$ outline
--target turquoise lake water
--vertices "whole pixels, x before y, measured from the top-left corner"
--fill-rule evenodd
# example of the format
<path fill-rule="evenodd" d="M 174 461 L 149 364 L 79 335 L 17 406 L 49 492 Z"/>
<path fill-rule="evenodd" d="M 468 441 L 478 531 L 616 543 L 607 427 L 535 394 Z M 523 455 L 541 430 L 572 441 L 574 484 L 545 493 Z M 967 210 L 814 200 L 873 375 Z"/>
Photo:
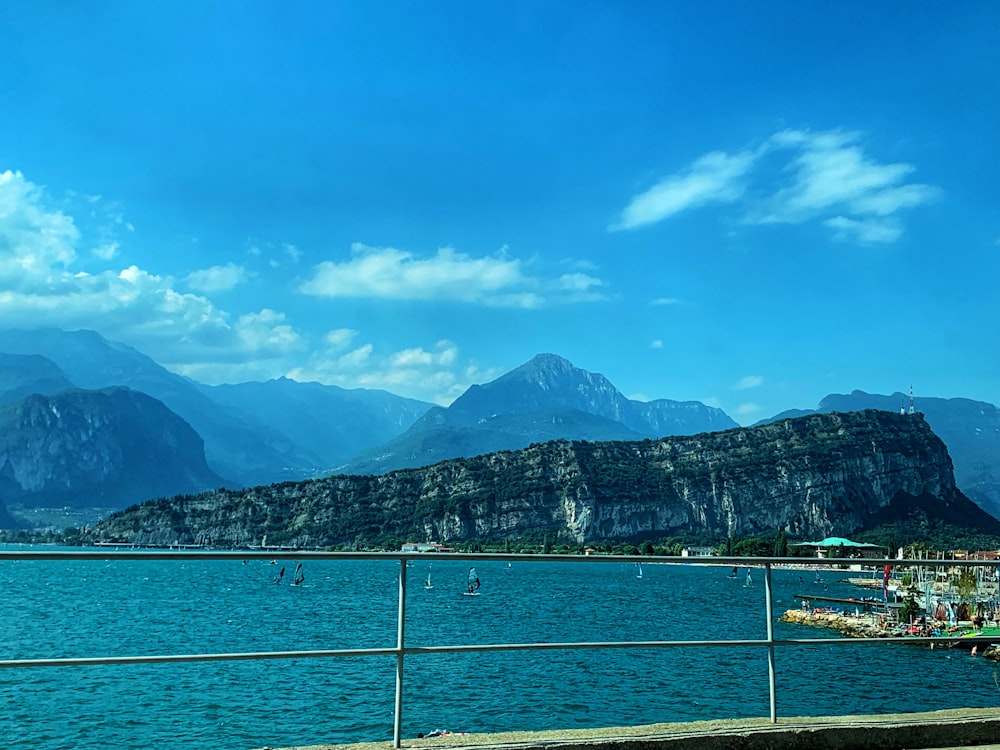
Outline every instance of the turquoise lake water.
<path fill-rule="evenodd" d="M 4 591 L 0 635 L 4 659 L 392 647 L 396 636 L 398 563 L 378 561 L 307 561 L 304 586 L 289 586 L 294 558 L 284 558 L 285 584 L 272 583 L 278 567 L 263 561 L 0 561 Z M 201 748 L 219 750 L 392 739 L 395 662 L 392 656 L 148 665 L 0 669 L 0 737 L 8 748 Z M 436 730 L 479 732 L 595 727 L 769 715 L 766 649 L 729 647 L 420 655 L 406 657 L 403 736 Z M 476 562 L 482 596 L 462 597 L 469 562 L 436 558 L 416 561 L 408 571 L 407 646 L 472 643 L 640 640 L 747 639 L 766 638 L 762 570 L 747 588 L 744 572 L 730 580 L 728 568 L 646 564 L 640 580 L 632 563 L 564 564 Z M 1000 665 L 964 652 L 885 644 L 777 648 L 778 716 L 900 712 L 1000 705 Z M 796 592 L 845 597 L 866 593 L 837 581 L 845 572 L 823 572 L 828 590 L 814 583 L 812 572 L 775 570 L 775 616 L 800 605 Z M 775 622 L 775 637 L 822 638 L 824 631 Z M 428 572 L 435 588 L 423 588 Z"/>

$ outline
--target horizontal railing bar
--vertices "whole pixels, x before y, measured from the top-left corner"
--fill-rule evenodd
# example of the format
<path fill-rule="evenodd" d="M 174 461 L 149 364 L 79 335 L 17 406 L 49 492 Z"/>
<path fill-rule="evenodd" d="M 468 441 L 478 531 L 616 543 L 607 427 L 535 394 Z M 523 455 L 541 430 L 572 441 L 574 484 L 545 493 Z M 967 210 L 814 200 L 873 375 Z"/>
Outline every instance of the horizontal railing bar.
<path fill-rule="evenodd" d="M 406 655 L 453 653 L 511 652 L 553 650 L 644 649 L 673 648 L 765 647 L 772 643 L 777 646 L 795 646 L 876 643 L 900 643 L 910 645 L 925 643 L 944 644 L 996 639 L 969 637 L 913 637 L 781 639 L 704 640 L 563 642 L 510 643 L 498 644 L 463 644 L 436 646 L 408 646 L 401 650 Z M 73 657 L 38 659 L 0 660 L 0 668 L 113 665 L 120 664 L 209 662 L 267 659 L 271 660 L 328 657 L 360 657 L 397 655 L 400 650 L 394 647 L 380 648 L 260 652 L 242 652 L 207 654 L 151 655 L 111 657 Z"/>
<path fill-rule="evenodd" d="M 0 660 L 0 668 L 81 666 L 156 663 L 211 662 L 268 659 L 284 659 L 330 657 L 358 657 L 397 654 L 397 648 L 375 648 L 370 649 L 315 650 L 307 651 L 245 652 L 206 654 L 149 655 L 110 657 L 74 657 L 39 659 Z"/>

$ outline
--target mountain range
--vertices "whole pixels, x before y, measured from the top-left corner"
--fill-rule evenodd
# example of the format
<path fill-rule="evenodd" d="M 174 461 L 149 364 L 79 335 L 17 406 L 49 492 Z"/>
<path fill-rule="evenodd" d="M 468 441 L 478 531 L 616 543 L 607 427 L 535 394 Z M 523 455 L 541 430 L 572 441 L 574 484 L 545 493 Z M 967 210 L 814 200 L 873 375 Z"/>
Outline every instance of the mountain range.
<path fill-rule="evenodd" d="M 394 439 L 364 453 L 338 469 L 338 473 L 370 474 L 428 465 L 446 459 L 523 448 L 531 444 L 562 438 L 596 441 L 627 440 L 709 432 L 739 426 L 720 409 L 692 401 L 682 402 L 663 399 L 644 403 L 625 398 L 604 376 L 576 368 L 564 358 L 551 354 L 542 354 L 490 383 L 472 386 L 447 408 L 432 407 L 407 430 Z"/>
<path fill-rule="evenodd" d="M 94 331 L 0 330 L 0 431 L 8 452 L 0 455 L 0 528 L 4 522 L 3 506 L 23 508 L 91 503 L 103 513 L 149 498 L 222 487 L 239 488 L 337 474 L 377 474 L 557 440 L 627 441 L 714 432 L 738 426 L 724 411 L 698 402 L 662 400 L 643 402 L 626 399 L 604 376 L 580 369 L 555 354 L 542 354 L 491 382 L 471 387 L 447 408 L 377 390 L 349 389 L 285 379 L 209 387 L 173 373 L 133 348 L 107 340 Z M 128 427 L 104 433 L 105 441 L 119 441 L 116 455 L 136 456 L 129 445 L 161 445 L 183 463 L 203 448 L 204 466 L 177 472 L 174 485 L 160 477 L 144 486 L 93 463 L 93 435 L 75 429 L 69 420 L 49 419 L 50 446 L 37 455 L 30 482 L 13 467 L 24 465 L 24 455 L 14 449 L 31 444 L 21 414 L 67 412 L 68 404 L 82 405 L 82 393 L 118 388 L 156 401 L 191 428 L 172 443 L 162 441 L 162 424 L 113 416 L 127 399 L 120 395 L 87 401 L 87 409 L 107 411 L 107 421 Z M 1000 411 L 991 404 L 966 400 L 920 398 L 919 405 L 932 429 L 939 432 L 953 458 L 959 486 L 986 511 L 1000 516 Z M 804 410 L 796 414 L 874 408 L 898 412 L 901 395 L 879 396 L 859 392 L 825 397 L 816 410 Z M 167 456 L 149 454 L 148 459 L 172 466 Z M 45 406 L 30 400 L 40 395 L 53 399 Z M 87 465 L 96 474 L 85 480 Z M 52 480 L 37 479 L 48 472 Z"/>

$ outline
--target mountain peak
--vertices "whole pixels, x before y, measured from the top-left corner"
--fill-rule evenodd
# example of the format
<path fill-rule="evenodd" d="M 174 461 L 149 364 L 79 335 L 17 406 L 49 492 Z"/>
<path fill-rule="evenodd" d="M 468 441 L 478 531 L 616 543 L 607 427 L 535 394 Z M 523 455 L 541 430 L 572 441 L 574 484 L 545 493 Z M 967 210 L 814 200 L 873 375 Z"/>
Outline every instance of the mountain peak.
<path fill-rule="evenodd" d="M 552 370 L 569 370 L 576 369 L 570 361 L 558 355 L 551 353 L 539 353 L 530 360 L 516 369 L 529 368 Z"/>

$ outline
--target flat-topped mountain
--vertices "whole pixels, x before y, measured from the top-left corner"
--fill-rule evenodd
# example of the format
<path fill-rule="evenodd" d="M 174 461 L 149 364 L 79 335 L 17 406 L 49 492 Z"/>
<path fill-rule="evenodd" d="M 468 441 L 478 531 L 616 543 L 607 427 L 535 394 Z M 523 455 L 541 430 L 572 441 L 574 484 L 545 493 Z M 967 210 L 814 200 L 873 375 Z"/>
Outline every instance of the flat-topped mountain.
<path fill-rule="evenodd" d="M 990 403 L 961 398 L 920 397 L 916 399 L 914 408 L 922 414 L 936 434 L 944 441 L 954 462 L 956 483 L 967 496 L 994 516 L 1000 517 L 1000 408 Z M 898 392 L 887 396 L 856 390 L 849 394 L 830 394 L 821 400 L 816 410 L 785 412 L 768 421 L 812 413 L 874 409 L 896 412 L 910 410 L 909 395 Z"/>
<path fill-rule="evenodd" d="M 398 437 L 381 446 L 366 451 L 338 470 L 343 473 L 382 473 L 395 469 L 428 465 L 448 458 L 467 457 L 499 450 L 511 450 L 554 439 L 585 440 L 631 440 L 669 435 L 688 435 L 738 426 L 722 410 L 697 402 L 681 402 L 664 399 L 647 402 L 631 400 L 622 395 L 605 376 L 578 368 L 555 354 L 542 354 L 489 383 L 471 386 L 447 408 L 434 407 Z"/>
<path fill-rule="evenodd" d="M 609 539 L 637 539 L 689 532 L 725 537 L 781 529 L 800 538 L 845 535 L 919 511 L 930 519 L 1000 534 L 1000 522 L 975 505 L 956 488 L 948 451 L 923 418 L 870 410 L 861 412 L 816 414 L 762 426 L 689 436 L 614 442 L 557 441 L 374 476 L 341 476 L 234 491 L 224 490 L 148 503 L 114 515 L 98 524 L 84 540 L 142 544 L 194 543 L 237 546 L 259 544 L 265 535 L 269 544 L 316 547 L 403 538 L 444 541 L 513 539 L 541 533 L 581 543 Z"/>

